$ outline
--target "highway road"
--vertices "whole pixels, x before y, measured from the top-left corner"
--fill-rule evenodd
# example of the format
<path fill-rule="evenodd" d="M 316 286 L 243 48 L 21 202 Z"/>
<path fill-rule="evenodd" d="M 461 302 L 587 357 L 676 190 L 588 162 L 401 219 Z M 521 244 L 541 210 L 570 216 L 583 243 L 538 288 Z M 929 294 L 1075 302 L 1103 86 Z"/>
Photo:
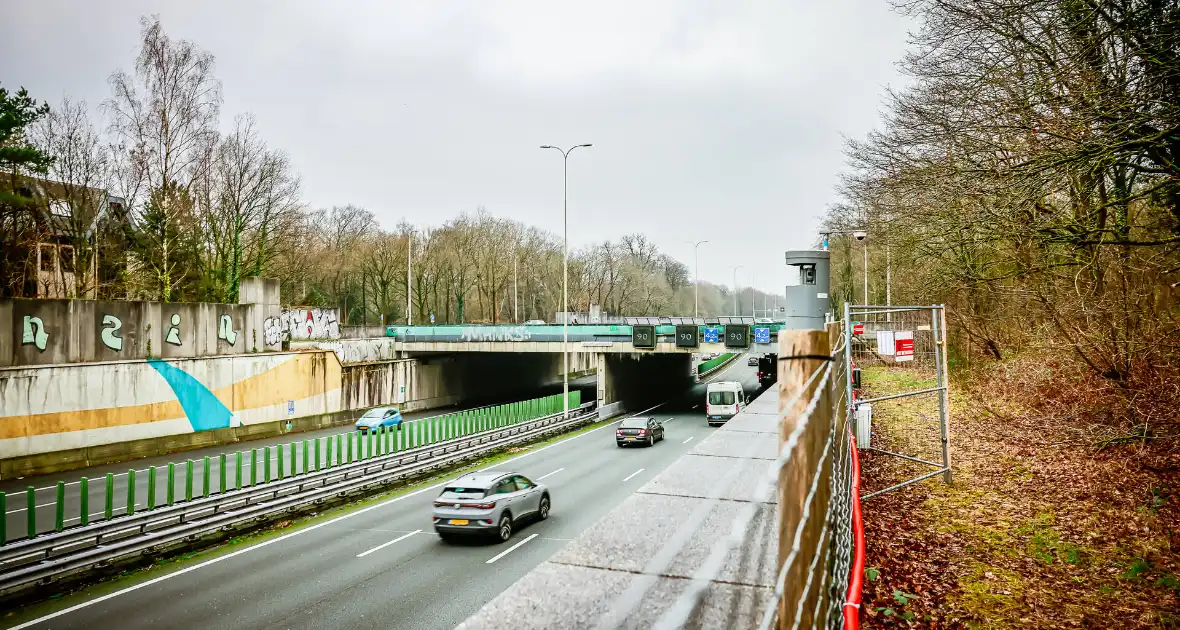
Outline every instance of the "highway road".
<path fill-rule="evenodd" d="M 219 489 L 219 455 L 227 454 L 227 482 L 232 485 L 236 472 L 233 467 L 233 453 L 258 449 L 257 477 L 260 482 L 265 477 L 262 460 L 265 447 L 276 447 L 296 441 L 323 439 L 352 431 L 349 427 L 338 426 L 313 431 L 286 434 L 275 437 L 210 447 L 119 463 L 95 466 L 52 474 L 0 482 L 0 492 L 7 493 L 5 511 L 9 539 L 23 537 L 27 531 L 27 487 L 35 487 L 36 525 L 38 533 L 52 531 L 55 525 L 56 485 L 59 481 L 65 482 L 65 527 L 74 526 L 80 519 L 80 478 L 89 477 L 89 511 L 91 521 L 103 518 L 105 495 L 104 477 L 109 473 L 114 475 L 114 515 L 124 514 L 127 506 L 127 473 L 129 469 L 136 469 L 136 510 L 146 508 L 148 489 L 147 471 L 149 466 L 157 467 L 157 505 L 165 505 L 167 467 L 170 462 L 176 465 L 174 495 L 182 500 L 186 493 L 184 467 L 187 460 L 194 460 L 193 496 L 200 496 L 203 488 L 203 457 L 210 456 L 210 480 L 212 489 Z M 472 406 L 457 406 L 403 414 L 406 422 L 476 408 Z M 571 388 L 582 388 L 585 401 L 595 394 L 596 376 L 571 381 Z M 531 396 L 538 397 L 562 393 L 559 383 L 536 389 Z M 278 465 L 277 454 L 272 452 L 271 467 L 272 475 L 277 475 Z M 244 479 L 249 477 L 249 455 L 244 455 Z M 291 464 L 289 458 L 284 463 L 288 471 Z M 302 458 L 302 444 L 298 452 Z M 497 403 L 513 402 L 506 400 Z"/>
<path fill-rule="evenodd" d="M 489 469 L 517 471 L 550 487 L 554 507 L 549 520 L 520 527 L 506 544 L 477 542 L 443 543 L 433 532 L 430 519 L 431 504 L 443 483 L 429 484 L 393 498 L 323 515 L 288 533 L 261 539 L 247 546 L 211 552 L 181 565 L 165 565 L 20 610 L 2 618 L 3 627 L 102 630 L 142 628 L 246 628 L 451 629 L 596 521 L 712 431 L 703 418 L 703 386 L 698 386 L 686 401 L 672 401 L 648 413 L 666 422 L 666 440 L 650 448 L 617 448 L 613 435 L 613 422 L 496 463 Z M 757 384 L 753 368 L 745 366 L 744 356 L 712 379 L 741 380 L 752 396 Z"/>

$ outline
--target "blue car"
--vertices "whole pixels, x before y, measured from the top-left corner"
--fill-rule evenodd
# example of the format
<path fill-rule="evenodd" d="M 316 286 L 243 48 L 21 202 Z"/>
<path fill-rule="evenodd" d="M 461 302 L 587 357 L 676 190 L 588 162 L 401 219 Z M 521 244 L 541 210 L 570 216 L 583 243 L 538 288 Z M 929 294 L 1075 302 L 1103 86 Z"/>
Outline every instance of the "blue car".
<path fill-rule="evenodd" d="M 364 414 L 356 421 L 355 426 L 359 432 L 400 430 L 403 419 L 398 408 L 390 407 L 378 407 L 370 410 Z"/>

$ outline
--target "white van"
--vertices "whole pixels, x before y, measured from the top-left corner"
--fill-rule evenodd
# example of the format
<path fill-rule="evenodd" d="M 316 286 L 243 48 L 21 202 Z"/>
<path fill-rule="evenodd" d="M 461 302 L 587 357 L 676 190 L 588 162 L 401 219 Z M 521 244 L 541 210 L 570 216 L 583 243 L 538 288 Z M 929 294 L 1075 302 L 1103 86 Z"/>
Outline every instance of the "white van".
<path fill-rule="evenodd" d="M 715 426 L 721 424 L 739 413 L 745 404 L 744 390 L 740 382 L 734 381 L 722 381 L 708 384 L 706 398 L 706 416 L 709 426 Z"/>

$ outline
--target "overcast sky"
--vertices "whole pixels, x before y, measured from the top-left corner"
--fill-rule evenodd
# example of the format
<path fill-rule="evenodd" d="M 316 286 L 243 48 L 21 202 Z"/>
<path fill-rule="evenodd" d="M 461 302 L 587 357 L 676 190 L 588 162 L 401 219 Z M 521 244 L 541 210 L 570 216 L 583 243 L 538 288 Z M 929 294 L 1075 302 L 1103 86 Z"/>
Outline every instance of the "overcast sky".
<path fill-rule="evenodd" d="M 732 265 L 743 265 L 737 283 L 748 287 L 752 268 L 760 290 L 778 290 L 786 279 L 783 250 L 808 248 L 843 165 L 842 136 L 860 137 L 877 124 L 882 91 L 903 81 L 897 69 L 911 24 L 890 10 L 885 0 L 693 0 L 567 1 L 449 0 L 321 2 L 191 0 L 6 0 L 0 31 L 0 83 L 10 89 L 25 85 L 36 98 L 56 103 L 66 94 L 96 106 L 109 95 L 108 77 L 116 68 L 132 69 L 143 15 L 158 13 L 169 36 L 191 40 L 215 55 L 223 90 L 222 127 L 229 128 L 236 113 L 252 112 L 267 143 L 288 152 L 301 175 L 305 199 L 316 208 L 353 203 L 370 209 L 390 228 L 404 217 L 415 224 L 436 224 L 478 207 L 562 234 L 562 156 L 538 145 L 593 143 L 595 147 L 574 151 L 569 162 L 569 235 L 571 248 L 640 231 L 692 268 L 692 241 L 702 240 L 699 272 L 704 280 L 730 284 Z"/>

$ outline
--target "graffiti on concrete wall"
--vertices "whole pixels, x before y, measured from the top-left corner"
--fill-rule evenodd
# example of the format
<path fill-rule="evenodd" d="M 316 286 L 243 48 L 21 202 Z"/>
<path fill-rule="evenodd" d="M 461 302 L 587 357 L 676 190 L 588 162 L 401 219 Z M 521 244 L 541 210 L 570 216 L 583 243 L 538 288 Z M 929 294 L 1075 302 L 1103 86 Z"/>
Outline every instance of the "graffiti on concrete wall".
<path fill-rule="evenodd" d="M 119 332 L 122 327 L 122 322 L 120 318 L 110 314 L 104 314 L 102 320 L 103 327 L 100 336 L 102 343 L 107 347 L 117 352 L 122 350 L 123 346 L 123 340 Z"/>
<path fill-rule="evenodd" d="M 23 317 L 23 325 L 22 344 L 33 344 L 39 351 L 44 352 L 47 346 L 48 336 L 44 323 L 40 317 L 30 316 Z"/>
<path fill-rule="evenodd" d="M 463 342 L 519 342 L 531 340 L 531 334 L 526 326 L 471 326 L 462 328 L 460 335 Z"/>
<path fill-rule="evenodd" d="M 340 362 L 344 364 L 382 362 L 397 359 L 397 355 L 393 339 L 366 339 L 362 340 L 344 340 L 333 342 L 323 342 L 315 344 L 316 349 L 331 350 L 336 354 Z"/>
<path fill-rule="evenodd" d="M 223 314 L 220 318 L 218 330 L 218 338 L 224 340 L 232 346 L 236 345 L 236 340 L 238 335 L 237 331 L 233 330 L 233 324 L 232 319 L 228 314 Z"/>
<path fill-rule="evenodd" d="M 264 322 L 264 334 L 267 345 L 273 345 L 285 340 L 337 339 L 341 337 L 336 309 L 315 307 L 304 309 L 284 309 L 280 316 L 267 318 Z"/>
<path fill-rule="evenodd" d="M 170 320 L 171 324 L 167 331 L 164 341 L 172 345 L 181 346 L 181 340 L 179 334 L 179 327 L 181 323 L 181 316 L 177 313 L 172 313 Z"/>

